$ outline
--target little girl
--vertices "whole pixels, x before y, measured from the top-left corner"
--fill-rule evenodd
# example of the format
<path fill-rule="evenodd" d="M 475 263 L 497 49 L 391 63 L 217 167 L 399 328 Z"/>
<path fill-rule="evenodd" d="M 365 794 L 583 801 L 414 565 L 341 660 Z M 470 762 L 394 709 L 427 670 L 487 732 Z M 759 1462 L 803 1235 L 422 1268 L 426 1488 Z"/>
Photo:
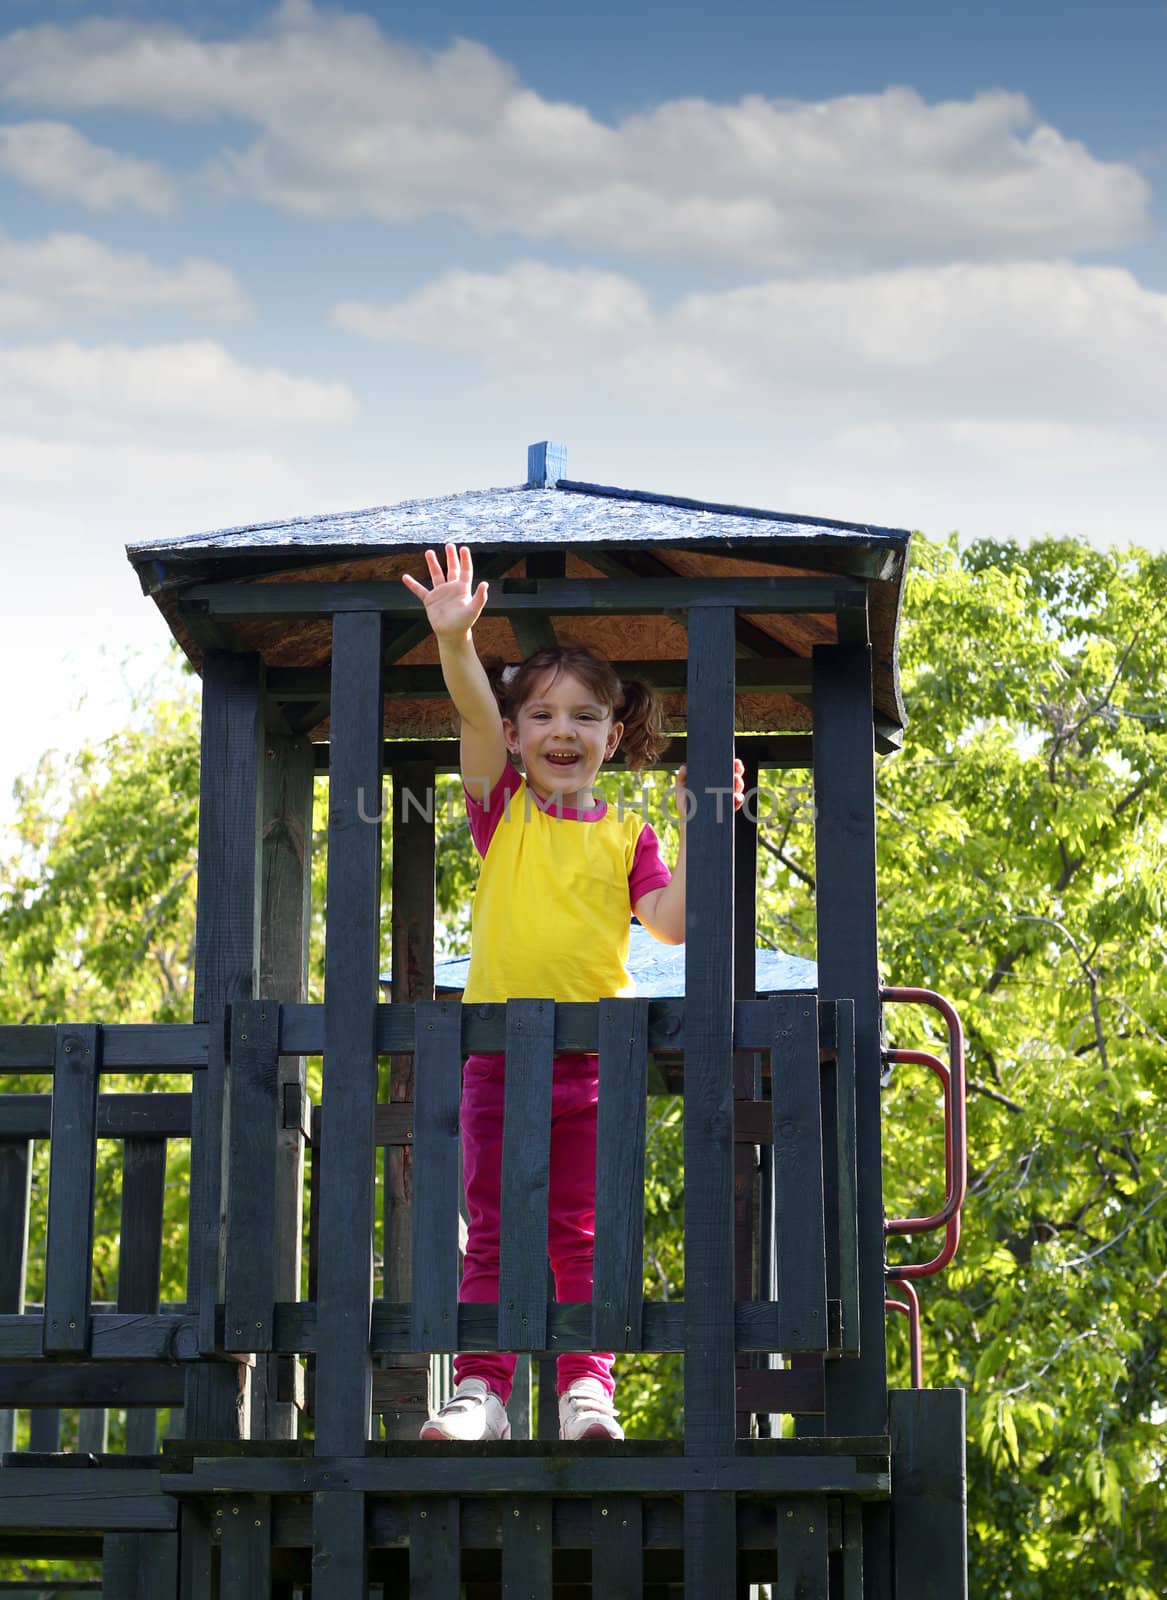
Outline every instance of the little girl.
<path fill-rule="evenodd" d="M 472 835 L 483 862 L 472 911 L 472 952 L 464 1002 L 481 1004 L 528 996 L 587 1002 L 633 992 L 626 968 L 631 912 L 663 943 L 682 943 L 685 924 L 685 829 L 672 875 L 663 860 L 654 831 L 638 817 L 614 815 L 591 789 L 601 766 L 623 742 L 629 767 L 639 770 L 663 749 L 660 699 L 645 683 L 620 683 L 610 663 L 579 646 L 542 649 L 492 683 L 477 654 L 471 633 L 487 601 L 487 583 L 474 587 L 470 551 L 446 544 L 446 573 L 433 551 L 425 552 L 432 588 L 407 575 L 402 581 L 423 603 L 438 644 L 444 680 L 460 717 L 460 762 Z M 592 1293 L 598 1070 L 596 1055 L 563 1053 L 554 1058 L 547 1243 L 559 1301 L 590 1301 Z M 464 1182 L 470 1222 L 459 1298 L 466 1303 L 498 1300 L 504 1056 L 475 1054 L 465 1063 L 461 1112 Z M 456 1393 L 421 1430 L 422 1439 L 506 1439 L 515 1355 L 494 1352 L 459 1356 L 454 1363 Z M 570 1353 L 558 1358 L 560 1438 L 624 1438 L 613 1404 L 612 1354 Z M 734 805 L 742 804 L 742 762 L 734 772 Z"/>

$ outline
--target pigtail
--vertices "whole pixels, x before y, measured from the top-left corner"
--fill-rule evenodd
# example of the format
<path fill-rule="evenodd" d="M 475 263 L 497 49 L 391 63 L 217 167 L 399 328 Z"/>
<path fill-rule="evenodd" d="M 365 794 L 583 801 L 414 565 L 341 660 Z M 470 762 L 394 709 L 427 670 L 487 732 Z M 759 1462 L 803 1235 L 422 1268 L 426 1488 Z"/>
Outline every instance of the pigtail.
<path fill-rule="evenodd" d="M 615 718 L 624 724 L 621 746 L 628 768 L 638 772 L 652 762 L 666 747 L 669 740 L 663 729 L 664 709 L 662 699 L 654 687 L 641 680 L 628 680 L 620 684 L 621 699 L 614 711 Z"/>
<path fill-rule="evenodd" d="M 482 665 L 492 692 L 499 707 L 500 713 L 505 716 L 509 715 L 507 704 L 510 692 L 510 683 L 516 672 L 515 667 L 509 666 L 499 657 L 489 657 L 482 660 Z"/>

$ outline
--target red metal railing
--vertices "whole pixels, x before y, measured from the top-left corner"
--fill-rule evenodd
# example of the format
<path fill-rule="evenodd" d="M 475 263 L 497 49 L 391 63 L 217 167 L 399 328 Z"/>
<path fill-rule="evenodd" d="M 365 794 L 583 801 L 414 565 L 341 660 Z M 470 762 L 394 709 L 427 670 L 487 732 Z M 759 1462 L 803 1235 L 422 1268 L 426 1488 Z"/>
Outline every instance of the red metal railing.
<path fill-rule="evenodd" d="M 885 1219 L 885 1234 L 908 1235 L 945 1228 L 943 1248 L 929 1261 L 887 1265 L 884 1272 L 906 1299 L 886 1298 L 885 1307 L 908 1316 L 910 1334 L 912 1387 L 921 1385 L 922 1349 L 919 1299 L 911 1281 L 942 1271 L 954 1257 L 960 1242 L 961 1211 L 967 1192 L 967 1146 L 966 1085 L 963 1031 L 958 1013 L 949 1001 L 932 991 L 913 987 L 885 987 L 879 993 L 884 1003 L 924 1004 L 938 1011 L 944 1019 L 948 1036 L 949 1066 L 927 1051 L 898 1049 L 885 1051 L 886 1062 L 924 1065 L 938 1077 L 943 1089 L 945 1132 L 945 1198 L 939 1210 L 929 1216 Z"/>

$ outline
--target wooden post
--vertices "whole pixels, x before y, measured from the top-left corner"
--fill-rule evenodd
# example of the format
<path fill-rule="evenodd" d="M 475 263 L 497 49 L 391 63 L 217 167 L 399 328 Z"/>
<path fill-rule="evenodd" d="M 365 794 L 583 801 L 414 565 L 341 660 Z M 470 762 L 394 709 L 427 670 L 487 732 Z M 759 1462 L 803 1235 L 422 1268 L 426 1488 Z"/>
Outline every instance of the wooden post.
<path fill-rule="evenodd" d="M 687 715 L 689 735 L 688 788 L 694 799 L 688 833 L 684 1090 L 685 1234 L 685 1342 L 684 1387 L 686 1455 L 732 1454 L 735 1436 L 733 1049 L 733 894 L 734 826 L 729 797 L 732 780 L 734 717 L 734 614 L 731 608 L 699 606 L 690 610 Z M 736 1565 L 736 1513 L 733 1493 L 691 1492 L 685 1495 L 685 1588 L 696 1596 L 734 1592 Z"/>
<path fill-rule="evenodd" d="M 394 1003 L 429 1002 L 434 992 L 435 838 L 436 795 L 433 763 L 400 763 L 392 769 L 392 995 Z M 409 1302 L 413 1299 L 412 1198 L 414 1152 L 408 1145 L 391 1145 L 385 1151 L 383 1296 L 388 1301 Z M 424 1404 L 404 1398 L 410 1395 L 425 1397 L 429 1391 L 429 1349 L 438 1348 L 422 1344 L 417 1355 L 383 1358 L 385 1365 L 399 1369 L 406 1383 L 397 1405 L 383 1416 L 387 1439 L 415 1438 L 428 1413 Z M 390 1098 L 394 1103 L 414 1101 L 414 1056 L 403 1054 L 391 1057 Z M 456 1057 L 461 1047 L 455 1041 L 452 1046 Z M 431 1262 L 421 1258 L 427 1272 Z"/>
<path fill-rule="evenodd" d="M 754 999 L 756 978 L 757 809 L 751 814 L 744 808 L 734 816 L 734 895 L 733 899 L 734 999 Z M 762 1271 L 761 1251 L 755 1247 L 756 1222 L 755 1203 L 759 1165 L 759 1147 L 743 1141 L 734 1144 L 735 1299 L 748 1300 L 765 1293 L 760 1284 L 755 1291 L 755 1274 Z M 755 1052 L 736 1052 L 734 1068 L 734 1099 L 759 1099 L 761 1086 L 758 1058 Z M 759 774 L 756 759 L 744 763 L 743 777 L 746 794 L 757 787 Z M 736 1427 L 739 1437 L 749 1437 L 754 1418 L 747 1409 L 737 1412 Z M 738 1353 L 734 1361 L 737 1373 L 748 1372 L 756 1363 L 750 1353 Z"/>
<path fill-rule="evenodd" d="M 98 1026 L 61 1024 L 56 1027 L 54 1064 L 43 1339 L 43 1354 L 83 1354 L 88 1351 L 92 1268 L 93 1216 L 96 1151 L 96 1120 L 101 1038 Z"/>
<path fill-rule="evenodd" d="M 5 1225 L 0 1228 L 0 1314 L 23 1314 L 26 1279 L 33 1143 L 30 1139 L 0 1139 L 0 1217 Z M 2 1409 L 0 1413 L 0 1454 L 16 1449 L 16 1415 L 13 1409 Z"/>
<path fill-rule="evenodd" d="M 368 1434 L 371 1392 L 370 1330 L 372 1295 L 372 1247 L 377 1070 L 376 1021 L 378 998 L 381 841 L 380 803 L 382 720 L 381 663 L 382 625 L 379 613 L 338 613 L 333 628 L 323 1102 L 321 1117 L 321 1170 L 316 1403 L 316 1450 L 318 1455 L 363 1455 Z M 332 1573 L 351 1571 L 348 1554 L 324 1562 L 322 1553 L 339 1539 L 346 1552 L 352 1528 L 348 1513 L 337 1514 L 332 1493 L 320 1493 L 316 1501 L 318 1522 L 317 1563 L 321 1600 L 345 1600 L 354 1590 L 335 1585 Z"/>
<path fill-rule="evenodd" d="M 259 994 L 265 999 L 281 1003 L 302 1003 L 307 997 L 314 769 L 312 747 L 308 740 L 267 732 L 263 771 Z M 304 1147 L 299 1117 L 281 1114 L 290 1096 L 301 1103 L 305 1092 L 305 1057 L 281 1057 L 278 1064 L 279 1126 L 276 1137 L 275 1295 L 282 1302 L 300 1298 Z M 253 1438 L 292 1439 L 297 1434 L 297 1411 L 292 1401 L 278 1399 L 280 1365 L 297 1358 L 268 1355 L 259 1357 L 252 1379 L 250 1434 Z"/>
<path fill-rule="evenodd" d="M 200 1349 L 209 1354 L 216 1348 L 216 1309 L 222 1298 L 224 1199 L 222 1191 L 223 1125 L 226 1054 L 226 1008 L 236 999 L 252 999 L 257 992 L 259 779 L 262 731 L 261 694 L 263 670 L 259 656 L 211 651 L 204 657 L 194 1021 L 210 1024 L 208 1067 L 193 1076 L 188 1301 L 199 1318 Z M 184 1432 L 188 1438 L 238 1438 L 246 1435 L 247 1366 L 242 1363 L 209 1361 L 191 1366 L 187 1380 Z"/>
<path fill-rule="evenodd" d="M 157 1314 L 159 1300 L 167 1144 L 165 1137 L 126 1137 L 124 1141 L 120 1239 L 117 1287 L 117 1311 L 122 1314 Z M 129 1408 L 126 1415 L 126 1450 L 128 1454 L 153 1454 L 157 1443 L 157 1413 L 151 1408 Z"/>
<path fill-rule="evenodd" d="M 895 1390 L 889 1395 L 894 1468 L 891 1507 L 895 1573 L 895 1594 L 903 1600 L 968 1600 L 967 1567 L 965 1432 L 965 1397 L 963 1389 Z"/>

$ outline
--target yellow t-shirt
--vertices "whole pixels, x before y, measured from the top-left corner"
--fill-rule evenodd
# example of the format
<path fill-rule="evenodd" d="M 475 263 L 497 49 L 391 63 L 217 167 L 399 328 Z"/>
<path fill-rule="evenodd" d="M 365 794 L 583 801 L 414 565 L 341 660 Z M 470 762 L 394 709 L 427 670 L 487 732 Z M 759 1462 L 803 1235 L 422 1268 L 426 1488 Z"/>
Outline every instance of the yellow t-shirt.
<path fill-rule="evenodd" d="M 464 999 L 465 1003 L 502 1002 L 511 998 L 549 998 L 561 1001 L 590 1001 L 634 992 L 627 970 L 631 907 L 643 894 L 670 881 L 653 831 L 636 810 L 621 815 L 602 802 L 586 813 L 543 805 L 509 763 L 485 808 L 467 796 L 472 832 L 484 858 L 472 909 L 472 952 Z"/>

